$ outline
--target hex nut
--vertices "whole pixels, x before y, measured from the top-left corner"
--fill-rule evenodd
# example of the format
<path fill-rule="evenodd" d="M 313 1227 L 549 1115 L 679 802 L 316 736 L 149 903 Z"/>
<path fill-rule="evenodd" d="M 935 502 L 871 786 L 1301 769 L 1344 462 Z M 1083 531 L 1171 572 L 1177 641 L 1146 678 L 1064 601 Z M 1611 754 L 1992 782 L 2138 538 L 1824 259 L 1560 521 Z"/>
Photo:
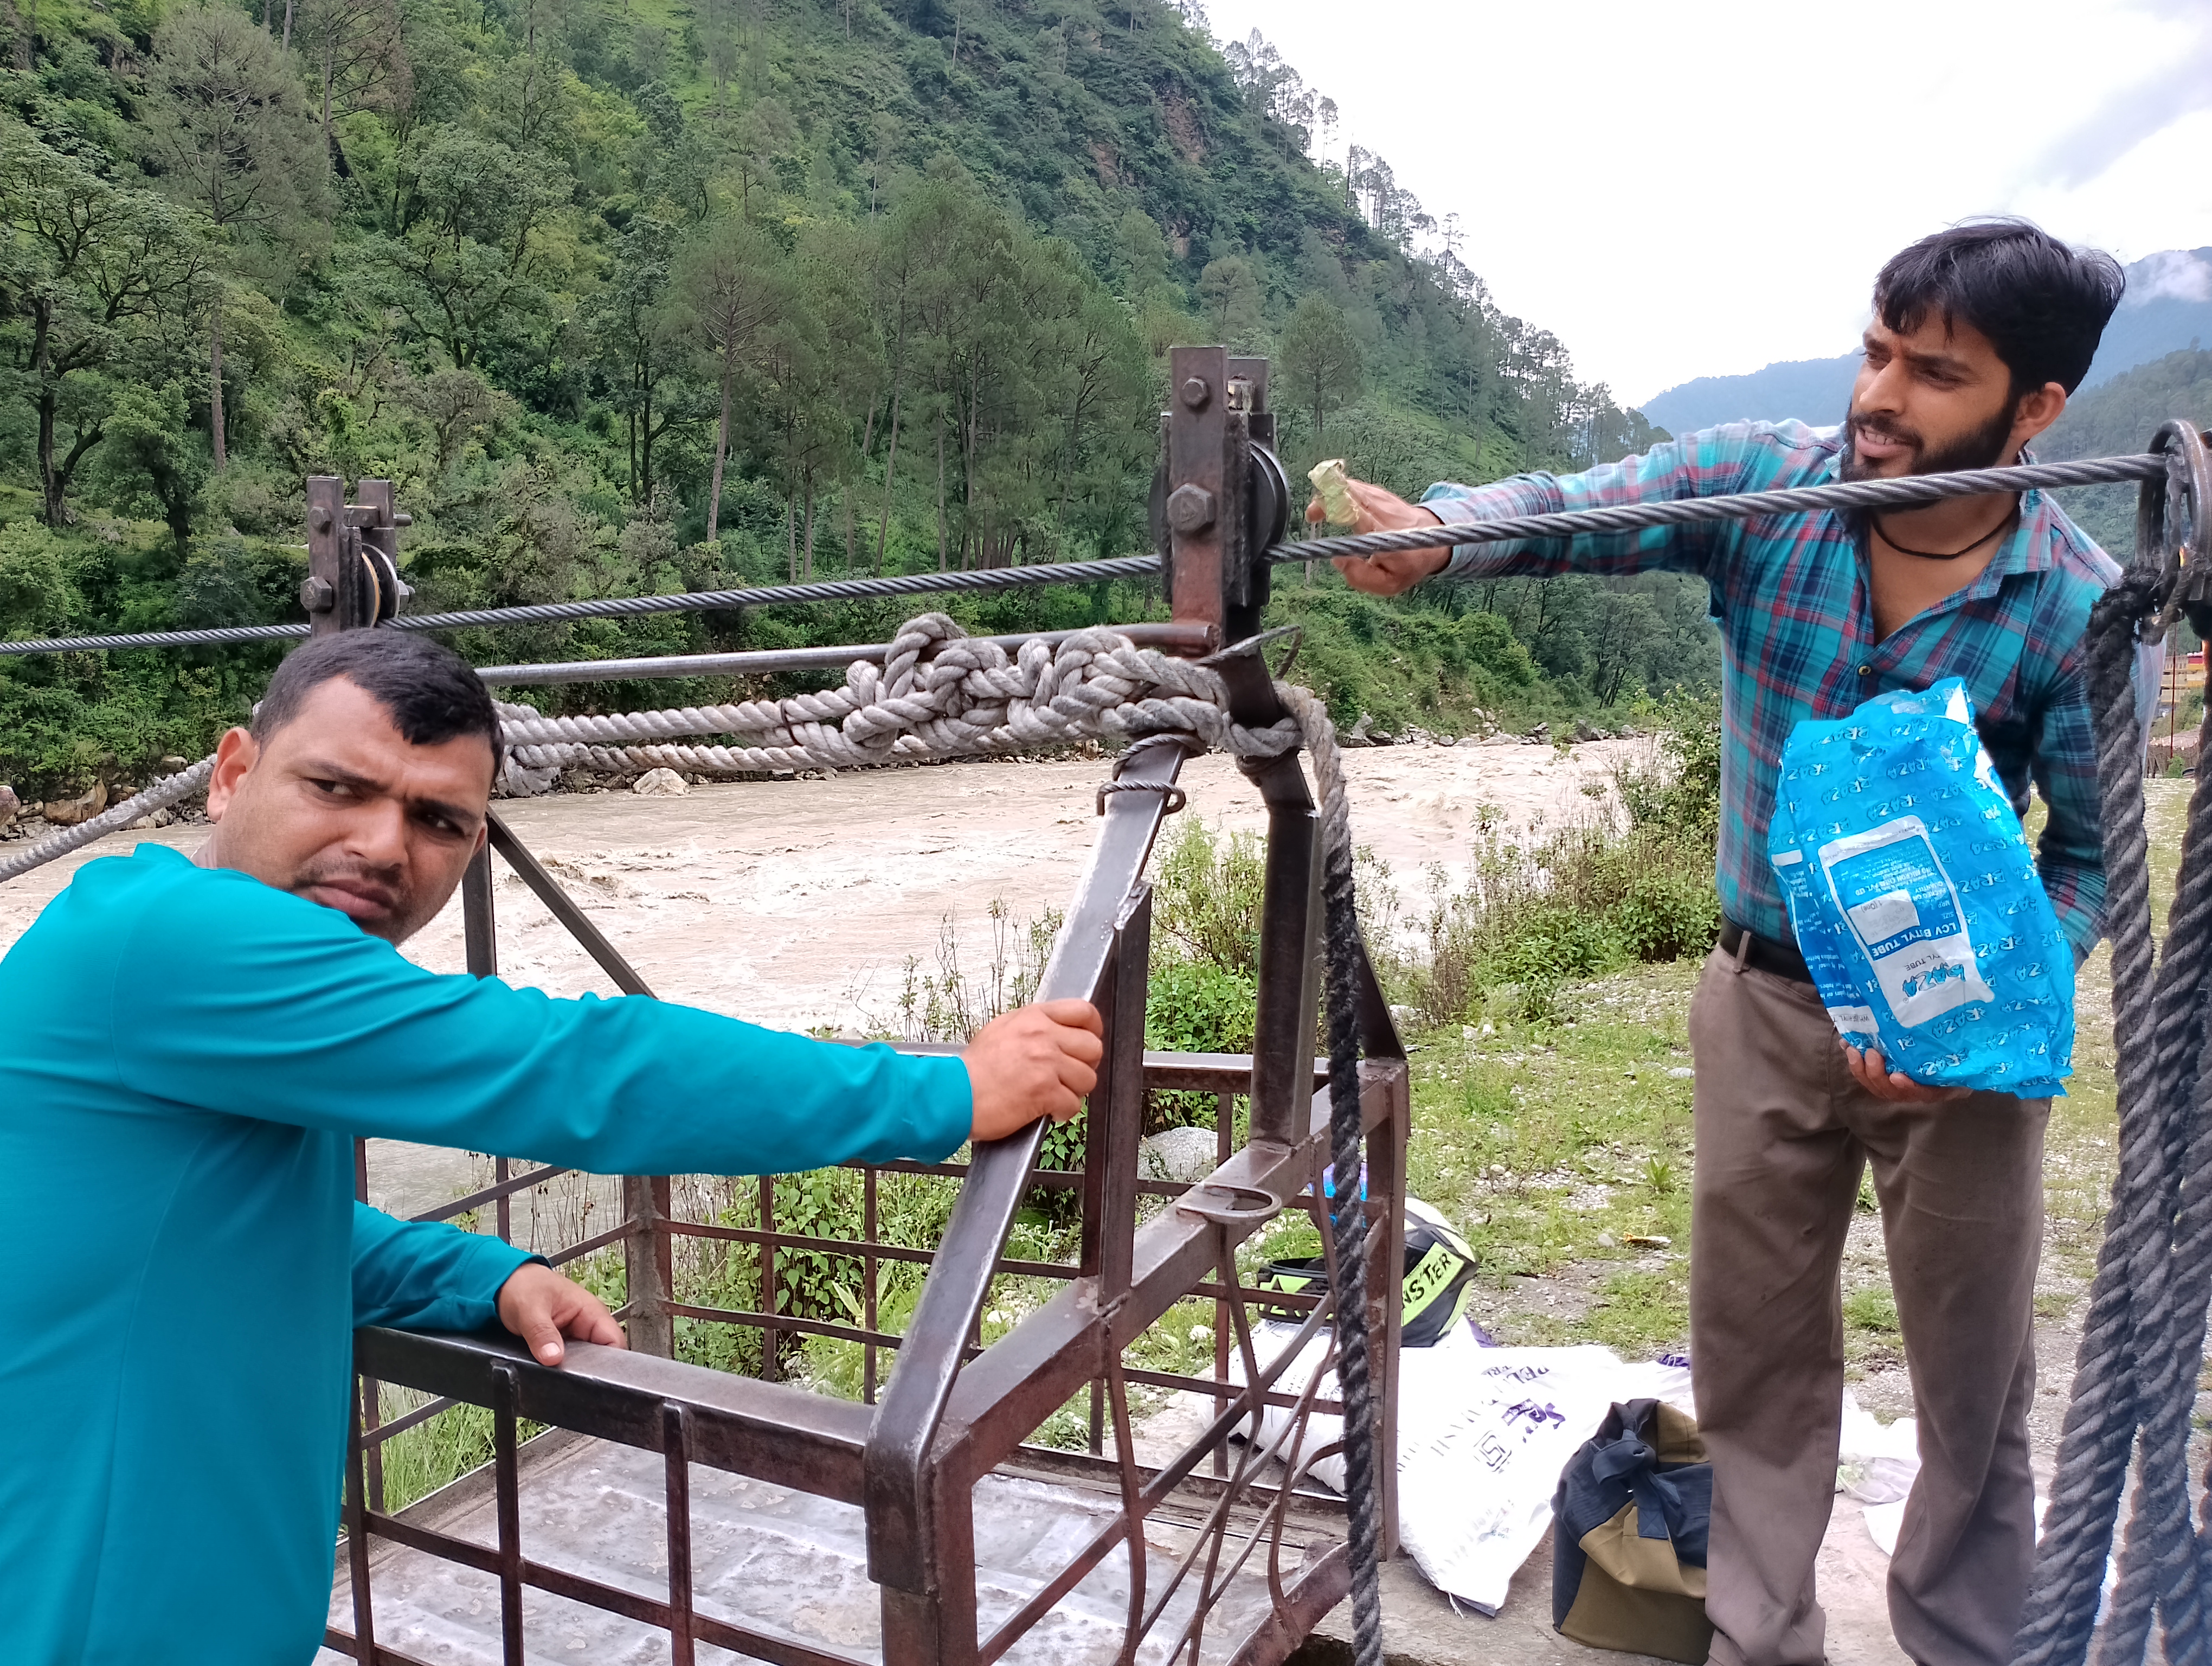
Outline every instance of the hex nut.
<path fill-rule="evenodd" d="M 1165 506 L 1168 520 L 1173 529 L 1186 535 L 1197 532 L 1213 523 L 1216 512 L 1214 496 L 1208 489 L 1193 483 L 1184 483 L 1168 496 Z"/>
<path fill-rule="evenodd" d="M 304 610 L 311 614 L 325 612 L 335 605 L 335 589 L 328 580 L 318 575 L 309 577 L 301 583 L 299 599 Z"/>
<path fill-rule="evenodd" d="M 1185 380 L 1180 391 L 1182 402 L 1188 408 L 1194 411 L 1204 409 L 1211 398 L 1212 389 L 1207 381 L 1201 377 L 1193 376 Z"/>

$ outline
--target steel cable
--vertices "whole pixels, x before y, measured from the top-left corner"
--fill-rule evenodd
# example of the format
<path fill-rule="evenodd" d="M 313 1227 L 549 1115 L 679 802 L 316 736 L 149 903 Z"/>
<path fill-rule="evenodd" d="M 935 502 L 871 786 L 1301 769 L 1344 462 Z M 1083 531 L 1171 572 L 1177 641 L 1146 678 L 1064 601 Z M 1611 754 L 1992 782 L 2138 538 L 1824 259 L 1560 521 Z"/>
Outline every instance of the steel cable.
<path fill-rule="evenodd" d="M 1909 507 L 1957 496 L 2164 477 L 2167 464 L 2159 454 L 2144 454 L 1646 503 L 1476 521 L 1377 533 L 1336 536 L 1270 546 L 1263 559 L 1277 564 L 1462 544 L 1611 533 L 1777 514 Z M 941 592 L 981 592 L 1034 586 L 1158 577 L 1160 557 L 1150 554 L 1102 560 L 966 571 L 839 579 L 743 589 L 568 601 L 400 617 L 390 622 L 397 629 L 435 631 L 894 597 Z M 0 656 L 235 644 L 305 638 L 309 627 L 301 623 L 0 641 Z"/>

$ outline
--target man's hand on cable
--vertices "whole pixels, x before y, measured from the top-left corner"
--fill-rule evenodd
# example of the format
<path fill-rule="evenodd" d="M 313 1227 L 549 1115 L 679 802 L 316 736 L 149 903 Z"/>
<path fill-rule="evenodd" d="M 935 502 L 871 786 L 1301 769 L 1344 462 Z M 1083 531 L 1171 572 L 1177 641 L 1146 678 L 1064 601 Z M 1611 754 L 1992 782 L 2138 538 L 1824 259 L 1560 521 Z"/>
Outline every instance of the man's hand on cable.
<path fill-rule="evenodd" d="M 1371 557 L 1336 557 L 1333 563 L 1354 589 L 1382 596 L 1398 595 L 1442 570 L 1451 556 L 1449 546 L 1387 553 Z M 1362 534 L 1440 524 L 1441 518 L 1427 508 L 1407 502 L 1383 488 L 1353 478 L 1345 482 L 1358 511 L 1350 531 Z M 1326 523 L 1326 510 L 1316 495 L 1306 510 L 1306 520 L 1316 526 Z"/>
<path fill-rule="evenodd" d="M 1103 1057 L 1103 1025 L 1096 1010 L 1085 1000 L 1065 999 L 1042 1002 L 1008 1012 L 979 1029 L 962 1055 L 972 1083 L 972 1138 L 979 1143 L 1012 1134 L 1044 1115 L 1062 1122 L 1074 1115 L 1097 1082 L 1097 1067 Z"/>
<path fill-rule="evenodd" d="M 1938 1087 L 1921 1083 L 1900 1073 L 1888 1070 L 1883 1055 L 1877 1049 L 1862 1050 L 1843 1043 L 1848 1067 L 1855 1080 L 1874 1096 L 1887 1102 L 1903 1104 L 1940 1104 L 1968 1097 L 1969 1090 L 1962 1087 Z"/>
<path fill-rule="evenodd" d="M 565 1356 L 563 1336 L 618 1348 L 627 1347 L 623 1332 L 604 1304 L 580 1286 L 543 1263 L 532 1262 L 518 1267 L 501 1286 L 495 1301 L 501 1324 L 525 1341 L 534 1357 L 547 1365 L 561 1365 Z"/>

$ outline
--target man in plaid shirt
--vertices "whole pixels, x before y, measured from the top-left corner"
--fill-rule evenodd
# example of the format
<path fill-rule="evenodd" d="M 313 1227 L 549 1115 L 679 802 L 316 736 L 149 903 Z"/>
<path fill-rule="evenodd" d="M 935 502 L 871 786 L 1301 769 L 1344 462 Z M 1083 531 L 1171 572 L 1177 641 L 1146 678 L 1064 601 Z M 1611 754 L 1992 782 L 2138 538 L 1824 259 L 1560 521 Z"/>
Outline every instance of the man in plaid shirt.
<path fill-rule="evenodd" d="M 2090 608 L 2119 570 L 2045 495 L 1966 497 L 1885 514 L 1793 514 L 1546 542 L 1485 544 L 1337 562 L 1354 588 L 1394 595 L 1429 577 L 1684 571 L 1706 580 L 1724 641 L 1723 799 L 1717 881 L 1726 922 L 1692 1004 L 1696 1140 L 1691 1294 L 1694 1392 L 1716 1477 L 1706 1602 L 1722 1666 L 1812 1666 L 1824 1659 L 1825 1623 L 1813 1577 L 1833 1495 L 1844 1372 L 1839 1265 L 1864 1166 L 1871 1164 L 1919 1418 L 1921 1463 L 1889 1571 L 1890 1611 L 1896 1639 L 1914 1661 L 1941 1666 L 2006 1660 L 2031 1574 L 2035 1534 L 2027 1417 L 2036 1379 L 2032 1303 L 2043 1226 L 2041 1162 L 2049 1101 L 1928 1087 L 1839 1043 L 1798 953 L 1765 851 L 1781 751 L 1797 722 L 1841 716 L 1875 694 L 1962 677 L 1999 775 L 2023 812 L 2031 781 L 2049 809 L 2037 856 L 2042 879 L 2079 958 L 2098 940 L 2104 890 L 2092 734 L 2081 647 Z M 1355 481 L 1358 532 L 2005 465 L 2057 418 L 2087 371 L 2124 280 L 2109 256 L 2076 252 L 2023 222 L 1972 223 L 1929 237 L 1892 258 L 1876 279 L 1863 364 L 1839 429 L 1747 423 L 1692 435 L 1577 476 L 1527 475 L 1480 488 L 1437 484 L 1419 506 Z"/>

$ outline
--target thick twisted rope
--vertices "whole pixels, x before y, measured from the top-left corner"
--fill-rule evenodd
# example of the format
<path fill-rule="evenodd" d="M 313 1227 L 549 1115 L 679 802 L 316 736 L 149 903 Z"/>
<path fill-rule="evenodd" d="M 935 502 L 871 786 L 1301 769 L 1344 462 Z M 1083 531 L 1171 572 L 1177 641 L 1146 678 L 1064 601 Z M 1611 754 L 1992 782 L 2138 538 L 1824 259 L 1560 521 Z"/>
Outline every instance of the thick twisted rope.
<path fill-rule="evenodd" d="M 1309 691 L 1279 681 L 1275 692 L 1296 721 L 1313 763 L 1321 801 L 1325 1014 L 1329 1064 L 1330 1128 L 1334 1194 L 1328 1201 L 1334 1253 L 1330 1270 L 1343 1417 L 1348 1556 L 1352 1575 L 1353 1651 L 1356 1666 L 1382 1666 L 1382 1626 L 1379 1582 L 1381 1534 L 1375 1449 L 1368 1296 L 1369 1224 L 1364 1195 L 1364 1135 L 1359 1075 L 1358 974 L 1363 953 L 1358 920 L 1347 791 L 1334 727 L 1322 702 Z"/>
<path fill-rule="evenodd" d="M 602 716 L 545 718 L 529 707 L 501 703 L 503 726 L 514 762 L 526 769 L 577 763 L 609 770 L 660 767 L 719 773 L 859 767 L 946 757 L 1014 754 L 1085 740 L 1130 741 L 1166 733 L 1242 757 L 1273 757 L 1298 742 L 1294 724 L 1255 733 L 1230 723 L 1221 679 L 1209 668 L 1147 649 L 1105 628 L 1077 633 L 1055 645 L 1033 639 L 1011 652 L 992 641 L 969 637 L 945 615 L 930 613 L 902 626 L 885 664 L 854 661 L 842 688 L 771 700 Z M 665 745 L 678 737 L 732 735 L 738 745 Z"/>
<path fill-rule="evenodd" d="M 2212 779 L 2200 778 L 2192 794 L 2186 837 L 2159 963 L 2154 1002 L 2153 1059 L 2160 1143 L 2154 1197 L 2137 1251 L 2140 1259 L 2129 1296 L 2136 1315 L 2137 1415 L 2142 1426 L 2136 1500 L 2119 1558 L 2120 1575 L 2098 1652 L 2101 1666 L 2132 1666 L 2146 1655 L 2154 1613 L 2162 1620 L 2168 1666 L 2202 1666 L 2204 1650 L 2203 1585 L 2189 1518 L 2187 1448 L 2212 1271 L 2202 1243 L 2212 1223 L 2202 1179 L 2188 1187 L 2191 1149 L 2202 1142 L 2205 1122 L 2199 1102 L 2206 1086 L 2201 1069 L 2208 969 L 2212 970 Z M 2181 1221 L 2185 1195 L 2200 1220 Z"/>
<path fill-rule="evenodd" d="M 1558 513 L 1273 544 L 1263 555 L 1270 565 L 1478 543 L 1608 533 L 1778 514 L 1901 508 L 1958 496 L 2165 477 L 2166 460 L 2155 453 L 2065 463 L 2051 463 Z M 743 589 L 558 602 L 401 617 L 390 623 L 402 630 L 443 630 L 891 597 L 939 592 L 979 592 L 1041 585 L 1156 578 L 1161 568 L 1158 555 L 1143 555 L 1103 560 L 967 571 L 842 579 Z M 305 637 L 309 627 L 301 623 L 0 641 L 0 656 L 243 643 Z"/>
<path fill-rule="evenodd" d="M 76 825 L 0 859 L 0 884 L 94 842 L 109 832 L 129 827 L 135 820 L 175 805 L 204 787 L 216 762 L 212 754 L 178 773 L 163 779 L 144 791 Z"/>
<path fill-rule="evenodd" d="M 2086 1656 L 2136 1426 L 2136 1406 L 2131 1370 L 2136 1319 L 2130 1281 L 2166 1243 L 2152 1207 L 2160 1195 L 2164 1146 L 2152 1036 L 2154 993 L 2139 727 L 2135 723 L 2131 677 L 2137 623 L 2148 599 L 2144 581 L 2131 578 L 2093 608 L 2087 641 L 2090 701 L 2096 721 L 2107 930 L 2111 937 L 2120 1166 L 2079 1349 L 2073 1395 L 2062 1430 L 2057 1472 L 2038 1551 L 2036 1577 L 2014 1645 L 2014 1666 L 2078 1666 Z"/>

